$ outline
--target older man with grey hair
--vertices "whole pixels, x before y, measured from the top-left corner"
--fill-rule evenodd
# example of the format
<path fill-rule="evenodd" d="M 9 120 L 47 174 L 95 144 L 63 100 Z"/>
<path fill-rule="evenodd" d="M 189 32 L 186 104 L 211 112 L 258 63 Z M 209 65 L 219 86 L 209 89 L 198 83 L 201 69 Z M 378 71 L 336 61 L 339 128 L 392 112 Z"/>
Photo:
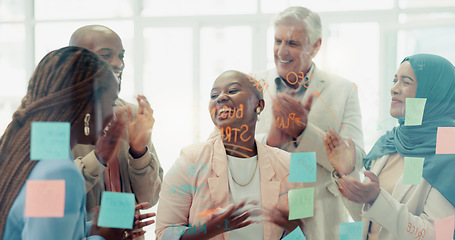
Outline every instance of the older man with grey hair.
<path fill-rule="evenodd" d="M 326 154 L 322 140 L 326 130 L 334 129 L 345 139 L 351 138 L 356 145 L 356 155 L 355 164 L 344 168 L 348 170 L 342 174 L 348 174 L 358 177 L 357 169 L 361 168 L 362 159 L 365 154 L 363 148 L 363 139 L 360 108 L 356 86 L 351 82 L 321 70 L 312 61 L 320 49 L 322 41 L 322 29 L 319 15 L 303 7 L 290 7 L 279 13 L 275 21 L 274 54 L 275 68 L 267 71 L 256 74 L 256 78 L 263 81 L 263 86 L 265 93 L 266 106 L 260 117 L 257 127 L 258 137 L 271 146 L 275 146 L 292 153 L 301 152 L 315 152 L 317 165 L 316 170 L 317 177 L 315 183 L 306 183 L 306 186 L 315 188 L 314 197 L 314 216 L 305 220 L 304 232 L 308 239 L 328 240 L 339 239 L 339 229 L 340 223 L 348 221 L 348 215 L 338 188 L 331 178 L 333 169 Z M 360 217 L 357 207 L 351 213 L 354 219 Z"/>

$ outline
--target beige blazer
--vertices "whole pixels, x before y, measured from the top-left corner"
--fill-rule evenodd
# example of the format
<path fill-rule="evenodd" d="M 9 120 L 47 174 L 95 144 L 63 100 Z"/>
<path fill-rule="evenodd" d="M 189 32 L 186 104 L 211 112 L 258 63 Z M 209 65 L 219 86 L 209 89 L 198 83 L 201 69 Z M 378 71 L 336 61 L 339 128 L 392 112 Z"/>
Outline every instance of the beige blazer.
<path fill-rule="evenodd" d="M 333 169 L 327 158 L 322 141 L 323 135 L 328 128 L 335 129 L 345 140 L 350 136 L 356 145 L 356 169 L 362 169 L 362 160 L 365 155 L 363 148 L 363 140 L 361 116 L 357 87 L 351 82 L 321 70 L 314 65 L 313 77 L 309 86 L 301 100 L 304 105 L 310 93 L 314 95 L 308 118 L 308 125 L 304 131 L 297 139 L 297 148 L 289 138 L 289 143 L 280 147 L 289 152 L 316 152 L 317 160 L 317 180 L 315 188 L 315 215 L 309 222 L 312 226 L 307 228 L 307 239 L 328 240 L 339 239 L 339 223 L 348 221 L 348 216 L 336 185 L 331 179 L 331 173 Z M 260 115 L 260 120 L 257 125 L 256 131 L 258 139 L 265 143 L 273 120 L 272 105 L 272 99 L 276 94 L 276 86 L 275 79 L 278 75 L 275 69 L 256 74 L 256 78 L 266 82 L 269 86 L 264 95 L 266 103 L 265 109 Z M 358 177 L 358 172 L 354 171 L 354 176 Z M 350 213 L 355 215 L 360 213 Z"/>
<path fill-rule="evenodd" d="M 354 208 L 363 208 L 363 222 L 364 230 L 363 239 L 366 239 L 370 220 L 372 220 L 382 226 L 378 238 L 380 240 L 409 240 L 413 239 L 424 240 L 431 240 L 436 239 L 433 222 L 455 214 L 455 209 L 445 197 L 436 189 L 431 186 L 423 177 L 419 185 L 403 185 L 401 176 L 398 180 L 396 185 L 391 195 L 383 189 L 373 205 L 366 204 L 364 205 L 350 202 L 349 207 Z M 374 162 L 370 170 L 377 175 L 379 175 L 387 162 L 390 155 L 385 155 Z"/>
<path fill-rule="evenodd" d="M 136 203 L 149 202 L 152 206 L 157 203 L 163 177 L 163 172 L 154 147 L 150 140 L 147 144 L 148 151 L 142 157 L 135 159 L 129 153 L 129 144 L 127 140 L 122 139 L 119 146 L 117 155 L 121 180 L 122 192 L 134 193 L 136 198 Z M 102 192 L 105 190 L 104 181 L 104 170 L 107 168 L 101 164 L 94 153 L 95 146 L 91 145 L 82 145 L 78 144 L 72 150 L 72 154 L 75 158 L 74 162 L 81 172 L 84 177 L 86 186 L 87 198 L 86 208 L 89 213 L 92 208 L 100 205 Z M 126 102 L 121 99 L 118 100 L 131 107 L 133 118 L 135 118 L 137 111 L 137 106 Z"/>
<path fill-rule="evenodd" d="M 228 169 L 225 149 L 222 140 L 218 137 L 209 141 L 191 145 L 183 149 L 180 156 L 166 175 L 164 179 L 157 211 L 156 233 L 157 239 L 163 239 L 163 232 L 167 227 L 184 226 L 202 226 L 206 220 L 202 218 L 198 218 L 197 214 L 209 209 L 217 207 L 225 207 L 229 205 Z M 293 188 L 301 188 L 305 186 L 301 183 L 289 183 L 285 177 L 289 172 L 290 154 L 284 151 L 264 145 L 257 141 L 258 160 L 260 176 L 262 208 L 271 209 L 278 205 L 287 205 L 287 191 Z M 264 240 L 279 240 L 285 230 L 269 222 L 264 222 Z M 228 239 L 229 231 L 212 239 Z M 313 185 L 309 184 L 304 187 Z"/>

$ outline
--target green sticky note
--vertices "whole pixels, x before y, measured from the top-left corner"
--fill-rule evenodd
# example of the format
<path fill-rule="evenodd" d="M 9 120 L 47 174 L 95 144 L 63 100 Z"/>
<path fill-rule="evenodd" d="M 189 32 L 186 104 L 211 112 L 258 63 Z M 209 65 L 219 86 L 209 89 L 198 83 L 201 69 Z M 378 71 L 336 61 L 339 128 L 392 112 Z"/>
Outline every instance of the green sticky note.
<path fill-rule="evenodd" d="M 363 230 L 363 222 L 350 222 L 346 223 L 340 223 L 340 240 L 362 240 Z"/>
<path fill-rule="evenodd" d="M 306 240 L 306 238 L 303 233 L 300 227 L 296 227 L 292 232 L 285 236 L 282 240 Z"/>
<path fill-rule="evenodd" d="M 31 143 L 30 156 L 32 160 L 59 160 L 63 159 L 66 160 L 70 158 L 70 123 L 66 122 L 32 122 L 31 127 Z"/>
<path fill-rule="evenodd" d="M 422 177 L 424 158 L 412 157 L 404 157 L 404 165 L 403 180 L 403 184 L 413 185 L 414 184 L 420 184 Z"/>
<path fill-rule="evenodd" d="M 104 191 L 102 196 L 99 215 L 98 222 L 98 226 L 103 227 L 132 229 L 133 225 L 135 210 L 135 198 L 134 194 L 130 193 L 112 192 Z"/>
<path fill-rule="evenodd" d="M 407 126 L 414 126 L 421 125 L 425 106 L 426 102 L 426 98 L 406 98 L 406 104 L 405 121 L 404 125 Z"/>
<path fill-rule="evenodd" d="M 316 182 L 316 152 L 301 152 L 299 153 L 291 153 L 291 160 L 290 164 L 288 182 Z"/>
<path fill-rule="evenodd" d="M 289 210 L 289 220 L 299 219 L 301 218 L 312 217 L 314 214 L 314 186 L 309 188 L 293 189 L 288 192 Z"/>

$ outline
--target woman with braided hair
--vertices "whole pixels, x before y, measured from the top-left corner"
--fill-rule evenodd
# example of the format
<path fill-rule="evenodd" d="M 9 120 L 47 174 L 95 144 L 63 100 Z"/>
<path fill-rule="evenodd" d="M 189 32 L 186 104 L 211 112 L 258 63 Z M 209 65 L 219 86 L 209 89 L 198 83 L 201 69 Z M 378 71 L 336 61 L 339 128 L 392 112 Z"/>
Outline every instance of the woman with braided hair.
<path fill-rule="evenodd" d="M 89 239 L 121 239 L 124 229 L 111 229 L 98 227 L 94 223 L 89 231 L 85 221 L 86 217 L 85 206 L 85 189 L 84 180 L 79 171 L 71 160 L 47 161 L 31 161 L 30 156 L 31 123 L 36 121 L 69 122 L 71 126 L 70 135 L 70 142 L 71 148 L 77 144 L 95 144 L 99 134 L 110 121 L 113 115 L 113 106 L 118 90 L 118 82 L 110 66 L 95 54 L 82 48 L 76 47 L 66 47 L 51 52 L 44 57 L 38 65 L 29 82 L 27 93 L 0 140 L 0 239 L 82 239 L 89 235 Z M 32 218 L 24 217 L 25 199 L 25 181 L 30 180 L 50 180 L 62 178 L 65 182 L 65 201 L 64 216 L 60 218 Z M 113 130 L 120 125 L 125 124 L 126 120 L 120 119 L 112 123 L 109 130 Z"/>

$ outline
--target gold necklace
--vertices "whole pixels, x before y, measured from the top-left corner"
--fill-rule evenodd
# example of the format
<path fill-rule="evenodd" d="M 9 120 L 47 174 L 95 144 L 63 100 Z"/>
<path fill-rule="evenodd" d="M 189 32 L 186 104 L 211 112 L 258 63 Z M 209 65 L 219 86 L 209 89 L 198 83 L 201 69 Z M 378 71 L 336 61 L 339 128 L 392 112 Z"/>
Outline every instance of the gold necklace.
<path fill-rule="evenodd" d="M 232 173 L 231 172 L 231 177 L 234 182 L 238 185 L 242 187 L 244 187 L 250 184 L 253 179 L 255 175 L 256 170 L 258 165 L 258 160 L 256 160 L 256 164 L 255 169 L 253 173 L 253 175 L 249 181 L 247 181 L 249 182 L 245 184 L 241 184 L 237 182 L 234 178 Z"/>

